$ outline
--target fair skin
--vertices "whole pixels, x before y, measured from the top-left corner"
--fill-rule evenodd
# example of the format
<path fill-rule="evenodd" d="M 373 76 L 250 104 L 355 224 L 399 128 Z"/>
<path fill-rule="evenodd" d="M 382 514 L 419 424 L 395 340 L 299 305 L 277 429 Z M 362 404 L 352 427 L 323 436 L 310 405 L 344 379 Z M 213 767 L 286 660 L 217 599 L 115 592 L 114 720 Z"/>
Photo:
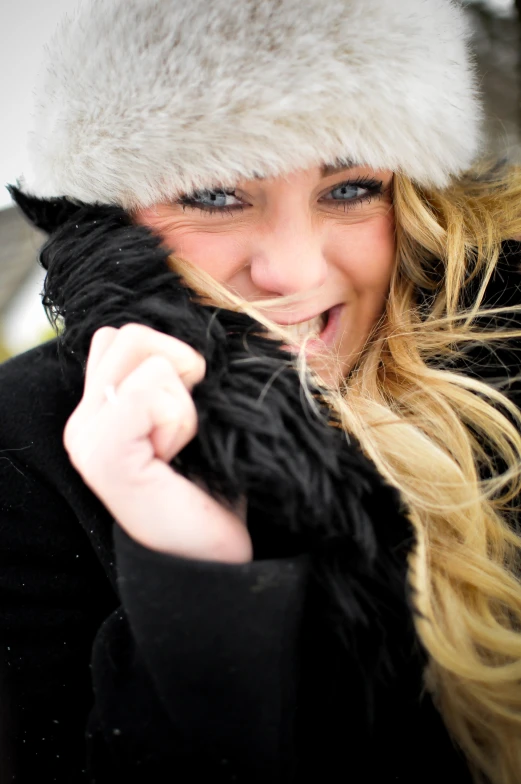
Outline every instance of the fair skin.
<path fill-rule="evenodd" d="M 303 323 L 295 343 L 313 326 L 321 335 L 308 344 L 308 361 L 328 382 L 349 371 L 383 309 L 394 264 L 395 245 L 394 220 L 391 197 L 392 172 L 357 167 L 329 170 L 317 166 L 282 177 L 241 181 L 234 188 L 194 194 L 138 211 L 134 220 L 151 228 L 176 255 L 204 270 L 235 293 L 252 302 L 297 294 L 303 296 L 290 306 L 265 312 L 280 325 Z M 64 445 L 74 466 L 127 533 L 146 547 L 183 557 L 239 563 L 252 560 L 252 546 L 242 513 L 226 508 L 172 469 L 168 463 L 197 433 L 197 417 L 190 390 L 205 377 L 204 359 L 183 342 L 141 325 L 131 324 L 119 329 L 105 327 L 95 332 L 89 353 L 83 397 L 64 428 Z M 108 401 L 104 389 L 113 384 L 117 401 Z M 338 362 L 326 361 L 329 354 Z"/>

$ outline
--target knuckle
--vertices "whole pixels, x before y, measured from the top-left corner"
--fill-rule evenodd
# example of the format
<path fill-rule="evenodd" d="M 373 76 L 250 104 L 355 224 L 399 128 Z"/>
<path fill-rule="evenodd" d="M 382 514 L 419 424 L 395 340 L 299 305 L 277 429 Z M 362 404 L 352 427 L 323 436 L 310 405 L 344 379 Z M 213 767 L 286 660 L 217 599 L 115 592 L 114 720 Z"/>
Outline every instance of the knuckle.
<path fill-rule="evenodd" d="M 198 432 L 198 416 L 196 408 L 191 398 L 187 402 L 183 414 L 180 418 L 179 425 L 180 429 L 188 436 L 192 437 Z"/>
<path fill-rule="evenodd" d="M 169 386 L 168 391 L 177 402 L 183 412 L 183 416 L 191 415 L 193 411 L 195 414 L 195 408 L 191 394 L 182 383 L 179 383 L 173 388 Z"/>
<path fill-rule="evenodd" d="M 206 373 L 206 361 L 202 355 L 186 342 L 175 337 L 154 329 L 145 325 L 133 322 L 129 322 L 118 329 L 111 327 L 102 327 L 94 333 L 94 337 L 107 330 L 117 333 L 115 339 L 120 345 L 120 350 L 124 352 L 134 352 L 139 348 L 148 347 L 153 350 L 154 340 L 156 341 L 156 354 L 151 354 L 152 357 L 163 357 L 165 365 L 169 364 L 171 368 L 183 375 L 189 374 L 194 384 L 203 379 Z"/>
<path fill-rule="evenodd" d="M 132 343 L 141 339 L 150 329 L 143 325 L 134 322 L 130 322 L 122 326 L 118 331 L 118 337 L 121 340 L 128 341 Z"/>
<path fill-rule="evenodd" d="M 160 346 L 166 346 L 167 342 L 178 351 L 172 351 L 175 365 L 175 357 L 179 357 L 178 361 L 186 365 L 188 363 L 190 370 L 196 371 L 198 375 L 204 376 L 206 369 L 206 362 L 203 356 L 187 343 L 173 336 L 139 323 L 131 322 L 119 327 L 117 337 L 118 341 L 130 344 L 134 347 L 138 343 L 155 338 L 162 343 L 158 343 L 158 350 L 160 350 Z M 105 327 L 98 331 L 105 329 L 115 330 L 115 328 L 109 327 Z"/>
<path fill-rule="evenodd" d="M 75 411 L 67 421 L 63 433 L 63 443 L 67 451 L 69 452 L 73 449 L 78 430 L 78 421 L 77 416 Z"/>
<path fill-rule="evenodd" d="M 198 413 L 193 398 L 187 392 L 187 412 L 192 420 L 197 423 L 198 417 Z"/>
<path fill-rule="evenodd" d="M 78 430 L 66 430 L 64 436 L 64 444 L 71 463 L 79 470 L 83 465 L 85 452 L 85 440 L 82 433 Z"/>
<path fill-rule="evenodd" d="M 122 387 L 118 395 L 121 404 L 125 404 L 126 408 L 137 414 L 145 409 L 149 406 L 152 393 L 150 389 L 145 386 L 139 385 L 126 388 Z"/>
<path fill-rule="evenodd" d="M 202 355 L 194 350 L 194 371 L 198 378 L 202 379 L 206 374 L 206 361 Z"/>
<path fill-rule="evenodd" d="M 103 327 L 98 329 L 93 333 L 90 344 L 89 349 L 89 358 L 98 348 L 98 344 L 101 348 L 107 340 L 108 341 L 109 336 L 115 332 L 116 332 L 115 328 L 109 327 Z"/>
<path fill-rule="evenodd" d="M 203 379 L 206 373 L 206 361 L 202 355 L 186 343 L 183 343 L 184 351 L 183 356 L 179 358 L 179 369 L 182 376 L 188 376 L 191 384 L 197 383 Z"/>
<path fill-rule="evenodd" d="M 174 368 L 170 360 L 163 355 L 157 354 L 153 354 L 144 361 L 143 366 L 149 371 L 161 376 L 166 376 L 171 377 L 175 372 Z"/>
<path fill-rule="evenodd" d="M 118 330 L 116 328 L 108 326 L 104 326 L 97 329 L 93 334 L 92 338 L 92 342 L 97 341 L 106 335 L 112 334 Z"/>

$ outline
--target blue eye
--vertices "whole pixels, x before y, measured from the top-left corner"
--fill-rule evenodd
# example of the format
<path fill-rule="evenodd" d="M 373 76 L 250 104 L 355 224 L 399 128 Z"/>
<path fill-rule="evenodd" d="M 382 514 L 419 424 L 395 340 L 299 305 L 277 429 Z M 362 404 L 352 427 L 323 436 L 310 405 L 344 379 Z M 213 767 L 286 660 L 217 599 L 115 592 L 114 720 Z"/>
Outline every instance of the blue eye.
<path fill-rule="evenodd" d="M 194 192 L 188 196 L 185 196 L 180 199 L 180 203 L 190 206 L 198 206 L 204 209 L 210 209 L 214 208 L 218 209 L 234 207 L 240 204 L 239 200 L 235 197 L 232 191 L 227 191 L 220 189 L 214 190 L 204 190 Z"/>
<path fill-rule="evenodd" d="M 210 214 L 232 215 L 245 209 L 245 203 L 236 197 L 233 190 L 225 190 L 220 187 L 212 190 L 208 189 L 197 191 L 180 197 L 177 201 L 184 209 L 197 209 L 203 213 Z M 382 182 L 372 179 L 361 178 L 356 180 L 340 183 L 320 200 L 331 202 L 331 206 L 341 208 L 346 211 L 359 205 L 368 203 L 375 199 L 381 198 L 384 194 Z"/>
<path fill-rule="evenodd" d="M 364 197 L 369 189 L 366 187 L 362 187 L 356 184 L 346 183 L 335 188 L 328 194 L 324 198 L 327 200 L 356 200 Z"/>
<path fill-rule="evenodd" d="M 367 204 L 376 199 L 382 198 L 384 194 L 383 187 L 383 183 L 374 179 L 361 178 L 356 180 L 340 183 L 322 198 L 321 201 L 327 201 L 332 203 L 331 206 L 340 207 L 346 212 L 350 209 L 359 205 Z"/>
<path fill-rule="evenodd" d="M 335 198 L 356 198 L 361 196 L 367 190 L 358 186 L 349 185 L 345 185 L 340 187 L 333 190 L 330 194 Z"/>

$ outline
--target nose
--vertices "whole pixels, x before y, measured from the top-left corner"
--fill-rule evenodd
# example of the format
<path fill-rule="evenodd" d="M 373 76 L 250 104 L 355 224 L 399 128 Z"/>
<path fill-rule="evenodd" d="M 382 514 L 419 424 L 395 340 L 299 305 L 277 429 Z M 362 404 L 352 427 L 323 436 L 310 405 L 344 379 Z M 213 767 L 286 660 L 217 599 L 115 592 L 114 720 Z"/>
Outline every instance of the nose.
<path fill-rule="evenodd" d="M 260 291 L 274 295 L 289 295 L 313 290 L 320 287 L 326 280 L 328 268 L 323 252 L 321 235 L 311 224 L 307 217 L 298 221 L 285 219 L 281 215 L 276 223 L 272 222 L 268 230 L 263 231 L 256 239 L 250 259 L 250 271 L 252 282 Z"/>

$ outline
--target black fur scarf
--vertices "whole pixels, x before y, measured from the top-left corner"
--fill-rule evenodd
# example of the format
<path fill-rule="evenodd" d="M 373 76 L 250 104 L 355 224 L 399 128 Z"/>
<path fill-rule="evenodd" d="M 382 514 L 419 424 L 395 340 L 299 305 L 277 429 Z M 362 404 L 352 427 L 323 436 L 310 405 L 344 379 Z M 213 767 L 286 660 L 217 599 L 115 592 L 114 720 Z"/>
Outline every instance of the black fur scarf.
<path fill-rule="evenodd" d="M 76 205 L 64 199 L 48 201 L 31 199 L 12 187 L 11 194 L 31 222 L 51 235 L 41 250 L 40 261 L 47 271 L 43 302 L 53 320 L 60 318 L 65 326 L 58 345 L 65 365 L 84 369 L 92 334 L 103 325 L 119 327 L 129 322 L 142 323 L 187 342 L 206 357 L 207 375 L 192 393 L 199 416 L 199 434 L 171 464 L 189 478 L 200 478 L 212 494 L 234 501 L 241 495 L 248 498 L 248 520 L 257 520 L 257 530 L 270 529 L 281 546 L 263 556 L 276 557 L 288 552 L 309 551 L 313 561 L 316 587 L 359 672 L 364 707 L 373 714 L 375 683 L 399 677 L 403 652 L 414 648 L 413 607 L 406 577 L 406 555 L 413 543 L 412 531 L 395 491 L 387 486 L 355 441 L 336 426 L 323 389 L 313 389 L 319 414 L 308 403 L 297 374 L 280 345 L 263 334 L 263 329 L 246 315 L 202 305 L 167 266 L 167 252 L 146 228 L 132 224 L 124 210 L 115 207 Z"/>

